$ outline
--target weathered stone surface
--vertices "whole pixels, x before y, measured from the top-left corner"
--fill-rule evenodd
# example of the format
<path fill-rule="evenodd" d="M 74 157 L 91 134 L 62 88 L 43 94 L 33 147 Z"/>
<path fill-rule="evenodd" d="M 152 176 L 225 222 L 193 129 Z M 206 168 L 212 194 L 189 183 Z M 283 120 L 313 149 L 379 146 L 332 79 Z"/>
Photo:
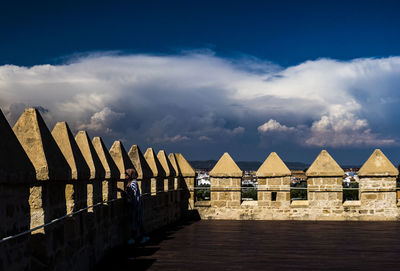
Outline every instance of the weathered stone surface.
<path fill-rule="evenodd" d="M 157 155 L 157 157 L 165 172 L 167 178 L 168 177 L 175 177 L 176 175 L 176 173 L 165 152 L 164 150 L 160 150 Z"/>
<path fill-rule="evenodd" d="M 329 154 L 326 150 L 322 150 L 318 156 L 306 172 L 307 177 L 308 176 L 341 176 L 345 175 L 343 170 L 337 163 Z"/>
<path fill-rule="evenodd" d="M 120 172 L 120 177 L 121 179 L 125 179 L 125 173 L 127 169 L 131 168 L 135 168 L 126 151 L 121 141 L 115 141 L 110 149 L 109 153 L 117 166 Z"/>
<path fill-rule="evenodd" d="M 165 177 L 166 175 L 164 170 L 155 153 L 153 149 L 152 148 L 148 148 L 145 153 L 144 156 L 153 173 L 153 176 L 156 177 Z"/>
<path fill-rule="evenodd" d="M 170 153 L 168 156 L 168 158 L 172 166 L 173 167 L 177 177 L 182 175 L 177 161 L 176 155 L 174 153 Z"/>
<path fill-rule="evenodd" d="M 29 158 L 35 168 L 36 174 L 36 178 L 39 180 L 67 180 L 71 179 L 71 169 L 58 146 L 47 127 L 38 110 L 34 108 L 27 108 L 21 116 L 13 128 L 14 132 Z"/>
<path fill-rule="evenodd" d="M 71 169 L 72 178 L 73 180 L 82 179 L 89 179 L 90 175 L 90 170 L 73 136 L 67 123 L 65 122 L 57 122 L 51 133 L 57 144 L 63 154 Z"/>
<path fill-rule="evenodd" d="M 210 177 L 242 177 L 243 173 L 228 153 L 224 153 L 212 170 L 210 172 Z"/>
<path fill-rule="evenodd" d="M 103 179 L 105 175 L 105 170 L 100 160 L 92 143 L 91 142 L 87 132 L 83 131 L 79 131 L 76 136 L 75 139 L 78 146 L 82 153 L 84 158 L 90 169 L 90 179 Z"/>
<path fill-rule="evenodd" d="M 291 171 L 289 170 L 285 164 L 275 152 L 271 152 L 270 154 L 264 162 L 257 171 L 256 175 L 258 176 L 256 177 L 274 177 L 285 176 L 289 176 L 291 175 Z"/>
<path fill-rule="evenodd" d="M 397 169 L 383 153 L 380 149 L 376 149 L 369 158 L 363 165 L 359 171 L 358 174 L 360 176 L 397 176 L 399 173 Z"/>
<path fill-rule="evenodd" d="M 115 179 L 120 178 L 120 174 L 119 170 L 102 140 L 100 137 L 94 137 L 92 141 L 93 145 L 100 160 L 105 170 L 105 178 L 108 179 Z"/>
<path fill-rule="evenodd" d="M 143 155 L 138 145 L 132 145 L 128 153 L 128 155 L 132 162 L 135 167 L 135 168 L 138 173 L 138 179 L 145 179 L 153 177 L 153 174 L 151 169 Z"/>
<path fill-rule="evenodd" d="M 175 156 L 179 170 L 183 177 L 195 177 L 196 175 L 195 171 L 189 163 L 181 153 L 176 153 Z"/>
<path fill-rule="evenodd" d="M 34 180 L 36 175 L 35 173 L 35 169 L 29 158 L 15 135 L 6 119 L 0 109 L 0 183 L 30 182 Z"/>

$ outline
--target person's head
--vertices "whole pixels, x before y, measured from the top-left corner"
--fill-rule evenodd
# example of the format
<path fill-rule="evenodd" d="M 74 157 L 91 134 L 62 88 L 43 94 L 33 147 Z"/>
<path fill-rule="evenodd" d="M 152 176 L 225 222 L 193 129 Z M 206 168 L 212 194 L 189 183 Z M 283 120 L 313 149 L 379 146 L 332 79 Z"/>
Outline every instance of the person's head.
<path fill-rule="evenodd" d="M 137 172 L 134 168 L 130 168 L 126 170 L 125 179 L 130 180 L 136 179 L 138 176 Z"/>

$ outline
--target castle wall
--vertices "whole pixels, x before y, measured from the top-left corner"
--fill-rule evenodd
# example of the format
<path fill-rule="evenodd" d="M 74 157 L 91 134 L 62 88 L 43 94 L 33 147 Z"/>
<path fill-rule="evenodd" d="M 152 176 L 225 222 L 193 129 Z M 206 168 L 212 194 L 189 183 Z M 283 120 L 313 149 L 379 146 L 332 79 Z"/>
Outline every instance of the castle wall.
<path fill-rule="evenodd" d="M 130 231 L 129 211 L 124 194 L 124 170 L 134 166 L 123 147 L 119 142 L 110 152 L 105 147 L 100 137 L 91 142 L 86 132 L 82 131 L 74 138 L 66 123 L 58 123 L 51 134 L 38 111 L 32 108 L 25 111 L 12 130 L 0 111 L 0 200 L 0 270 L 90 270 L 109 249 L 128 242 Z M 161 190 L 150 185 L 150 176 L 142 177 L 139 182 L 143 194 L 144 214 L 144 222 L 146 229 L 150 232 L 177 221 L 184 215 L 185 196 L 175 196 L 185 192 L 173 188 L 174 175 L 170 179 L 169 190 L 151 195 L 150 191 Z M 35 227 L 39 228 L 31 232 Z M 18 237 L 14 236 L 23 233 Z"/>
<path fill-rule="evenodd" d="M 307 200 L 290 200 L 290 172 L 275 153 L 271 154 L 257 172 L 258 183 L 257 200 L 251 201 L 240 201 L 240 189 L 241 177 L 232 178 L 233 172 L 238 172 L 233 160 L 225 154 L 210 173 L 211 184 L 210 189 L 211 197 L 210 201 L 195 202 L 195 207 L 198 211 L 202 219 L 267 220 L 343 220 L 394 221 L 400 219 L 400 206 L 397 201 L 396 194 L 396 178 L 398 174 L 397 170 L 384 155 L 380 150 L 376 150 L 359 171 L 359 200 L 343 201 L 343 191 L 342 180 L 344 172 L 326 151 L 322 151 L 307 171 Z M 273 198 L 272 193 L 276 193 Z"/>

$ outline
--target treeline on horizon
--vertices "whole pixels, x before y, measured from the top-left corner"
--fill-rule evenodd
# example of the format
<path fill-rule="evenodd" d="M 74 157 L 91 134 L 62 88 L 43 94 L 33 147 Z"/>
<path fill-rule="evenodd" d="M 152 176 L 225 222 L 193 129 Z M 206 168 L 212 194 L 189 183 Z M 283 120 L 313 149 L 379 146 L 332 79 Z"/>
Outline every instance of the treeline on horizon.
<path fill-rule="evenodd" d="M 214 167 L 217 162 L 217 160 L 206 160 L 204 161 L 198 160 L 194 161 L 189 161 L 193 168 L 198 170 L 202 169 L 203 170 L 210 170 Z M 256 161 L 239 161 L 235 163 L 238 165 L 241 170 L 248 171 L 256 171 L 261 166 L 262 162 Z M 285 163 L 290 170 L 305 170 L 311 165 L 305 163 L 299 162 L 285 162 Z M 362 166 L 358 165 L 343 165 L 342 168 L 359 168 Z"/>

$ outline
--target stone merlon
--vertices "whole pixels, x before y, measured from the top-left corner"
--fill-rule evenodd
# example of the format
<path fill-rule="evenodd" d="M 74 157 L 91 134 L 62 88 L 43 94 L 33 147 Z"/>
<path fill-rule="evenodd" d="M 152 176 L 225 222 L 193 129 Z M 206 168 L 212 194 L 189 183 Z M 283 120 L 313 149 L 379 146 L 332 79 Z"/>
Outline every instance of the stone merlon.
<path fill-rule="evenodd" d="M 175 177 L 176 175 L 176 173 L 167 156 L 164 150 L 160 150 L 157 155 L 157 157 L 164 170 L 166 174 L 166 177 Z"/>
<path fill-rule="evenodd" d="M 210 177 L 242 177 L 243 173 L 242 171 L 227 152 L 225 152 L 210 172 Z"/>
<path fill-rule="evenodd" d="M 101 162 L 105 171 L 105 178 L 108 179 L 115 179 L 120 178 L 120 174 L 119 170 L 111 156 L 105 145 L 100 137 L 94 137 L 92 141 L 92 143 Z"/>
<path fill-rule="evenodd" d="M 135 168 L 128 155 L 121 141 L 115 141 L 111 147 L 109 152 L 111 156 L 118 168 L 120 172 L 120 177 L 121 179 L 125 179 L 125 173 L 127 169 L 131 168 Z"/>
<path fill-rule="evenodd" d="M 90 179 L 103 179 L 105 176 L 105 170 L 94 148 L 93 144 L 92 144 L 88 135 L 87 132 L 83 131 L 79 131 L 76 136 L 75 138 L 76 142 L 80 149 L 82 153 L 84 158 L 90 169 Z"/>
<path fill-rule="evenodd" d="M 395 167 L 390 161 L 383 153 L 380 149 L 376 149 L 369 158 L 363 165 L 361 168 L 358 173 L 359 176 L 397 176 L 399 173 L 397 169 Z"/>
<path fill-rule="evenodd" d="M 0 183 L 29 182 L 35 180 L 35 169 L 17 138 L 11 128 L 3 114 L 1 110 L 0 111 L 0 156 Z"/>
<path fill-rule="evenodd" d="M 134 166 L 138 174 L 138 179 L 143 179 L 150 178 L 154 177 L 152 171 L 140 149 L 138 145 L 132 145 L 128 153 L 128 155 Z"/>
<path fill-rule="evenodd" d="M 290 176 L 291 172 L 277 154 L 276 152 L 271 152 L 264 162 L 257 171 L 256 175 L 258 176 L 256 177 L 277 177 Z"/>
<path fill-rule="evenodd" d="M 177 177 L 180 176 L 182 176 L 179 166 L 177 162 L 177 159 L 175 154 L 174 153 L 170 153 L 168 156 L 168 158 L 172 166 L 173 167 Z"/>
<path fill-rule="evenodd" d="M 154 151 L 152 148 L 148 148 L 145 153 L 144 156 L 153 173 L 153 176 L 156 177 L 165 177 L 165 172 Z"/>
<path fill-rule="evenodd" d="M 180 170 L 182 177 L 195 177 L 196 175 L 195 171 L 189 163 L 181 153 L 176 153 L 175 155 L 179 170 Z"/>
<path fill-rule="evenodd" d="M 65 122 L 57 122 L 51 133 L 56 142 L 68 163 L 71 169 L 72 178 L 73 180 L 82 179 L 88 179 L 90 176 L 90 170 L 88 165 L 85 160 L 73 136 L 67 123 Z"/>
<path fill-rule="evenodd" d="M 71 180 L 71 169 L 58 146 L 51 134 L 39 112 L 36 108 L 27 108 L 23 113 L 14 126 L 13 130 L 18 139 L 36 170 L 36 178 L 39 180 Z"/>
<path fill-rule="evenodd" d="M 318 156 L 314 161 L 306 172 L 306 176 L 315 177 L 321 176 L 340 177 L 344 175 L 344 171 L 330 155 L 326 150 L 322 150 Z"/>

